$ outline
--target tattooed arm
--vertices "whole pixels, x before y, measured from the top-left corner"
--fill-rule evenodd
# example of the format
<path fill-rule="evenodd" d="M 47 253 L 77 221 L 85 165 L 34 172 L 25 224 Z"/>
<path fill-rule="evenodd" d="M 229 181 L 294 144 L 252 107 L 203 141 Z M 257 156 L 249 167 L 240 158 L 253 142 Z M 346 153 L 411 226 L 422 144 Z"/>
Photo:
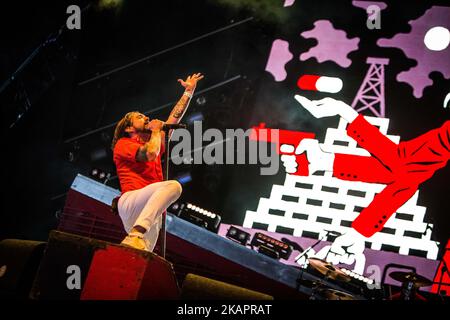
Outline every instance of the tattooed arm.
<path fill-rule="evenodd" d="M 139 148 L 136 154 L 136 161 L 141 162 L 154 161 L 159 154 L 160 150 L 162 134 L 161 130 L 164 122 L 155 119 L 150 122 L 149 127 L 152 132 L 150 140 L 145 143 L 144 145 Z"/>
<path fill-rule="evenodd" d="M 177 79 L 185 89 L 185 91 L 182 96 L 173 109 L 170 114 L 166 122 L 166 123 L 171 124 L 178 124 L 185 113 L 187 109 L 198 81 L 204 77 L 199 73 L 186 77 L 188 78 L 184 81 L 181 79 Z"/>

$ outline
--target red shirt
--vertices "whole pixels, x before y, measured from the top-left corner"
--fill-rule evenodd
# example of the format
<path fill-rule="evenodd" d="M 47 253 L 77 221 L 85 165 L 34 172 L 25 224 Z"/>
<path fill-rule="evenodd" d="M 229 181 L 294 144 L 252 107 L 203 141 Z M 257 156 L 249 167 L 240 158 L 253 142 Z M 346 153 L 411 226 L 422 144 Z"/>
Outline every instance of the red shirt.
<path fill-rule="evenodd" d="M 161 163 L 161 155 L 164 151 L 164 146 L 162 142 L 161 149 L 160 153 L 155 160 L 146 162 L 140 162 L 136 161 L 136 154 L 140 146 L 142 146 L 146 143 L 138 141 L 138 138 L 129 138 L 125 137 L 118 140 L 114 148 L 113 155 L 113 159 L 115 164 L 121 187 L 122 194 L 126 192 L 142 188 L 153 183 L 162 181 L 163 177 Z"/>

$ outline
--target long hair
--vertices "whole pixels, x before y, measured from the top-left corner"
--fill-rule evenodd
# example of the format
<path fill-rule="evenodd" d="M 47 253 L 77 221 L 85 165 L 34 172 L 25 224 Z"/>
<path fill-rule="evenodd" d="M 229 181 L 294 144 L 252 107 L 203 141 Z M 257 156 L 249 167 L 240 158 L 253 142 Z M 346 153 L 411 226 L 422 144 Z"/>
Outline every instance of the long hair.
<path fill-rule="evenodd" d="M 131 111 L 133 112 L 128 112 L 117 124 L 115 128 L 114 135 L 113 139 L 112 140 L 111 148 L 114 152 L 114 148 L 119 139 L 123 138 L 124 137 L 129 137 L 129 134 L 125 131 L 127 127 L 132 126 L 132 117 L 135 112 L 136 114 L 136 111 Z"/>

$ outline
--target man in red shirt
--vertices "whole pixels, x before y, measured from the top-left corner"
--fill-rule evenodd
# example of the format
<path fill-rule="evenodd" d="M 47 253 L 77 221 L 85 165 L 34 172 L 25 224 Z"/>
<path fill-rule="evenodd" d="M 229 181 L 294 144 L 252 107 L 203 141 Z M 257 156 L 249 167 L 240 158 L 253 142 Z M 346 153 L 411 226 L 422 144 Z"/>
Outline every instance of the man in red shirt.
<path fill-rule="evenodd" d="M 149 251 L 153 250 L 157 240 L 161 226 L 162 213 L 166 210 L 168 206 L 178 199 L 182 191 L 181 185 L 176 180 L 163 181 L 163 177 L 161 165 L 161 155 L 164 151 L 164 139 L 165 133 L 161 131 L 164 124 L 175 124 L 179 123 L 187 108 L 198 81 L 204 77 L 198 73 L 190 76 L 184 81 L 180 79 L 178 80 L 185 89 L 184 93 L 173 109 L 165 123 L 156 119 L 149 121 L 148 117 L 138 112 L 128 112 L 116 125 L 114 136 L 112 143 L 113 157 L 120 183 L 122 193 L 117 203 L 118 212 L 128 234 L 121 244 L 138 249 Z"/>

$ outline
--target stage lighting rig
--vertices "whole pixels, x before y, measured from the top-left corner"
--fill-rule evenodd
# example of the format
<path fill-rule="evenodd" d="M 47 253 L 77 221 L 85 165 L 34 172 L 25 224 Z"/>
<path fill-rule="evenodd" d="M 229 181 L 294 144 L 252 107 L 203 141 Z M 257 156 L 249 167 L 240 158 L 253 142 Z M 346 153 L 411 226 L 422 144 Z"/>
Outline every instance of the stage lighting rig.
<path fill-rule="evenodd" d="M 187 202 L 179 203 L 178 202 L 169 207 L 168 211 L 176 215 L 182 219 L 186 220 L 191 222 L 215 233 L 217 233 L 219 226 L 221 222 L 221 216 L 215 213 L 209 211 Z"/>
<path fill-rule="evenodd" d="M 365 284 L 374 285 L 375 283 L 374 279 L 368 278 L 351 270 L 346 269 L 344 268 L 340 268 L 342 271 L 356 281 L 357 281 L 361 282 Z"/>
<path fill-rule="evenodd" d="M 98 168 L 92 168 L 90 172 L 90 177 L 104 184 L 106 184 L 110 178 L 111 177 L 111 173 L 108 173 Z"/>

